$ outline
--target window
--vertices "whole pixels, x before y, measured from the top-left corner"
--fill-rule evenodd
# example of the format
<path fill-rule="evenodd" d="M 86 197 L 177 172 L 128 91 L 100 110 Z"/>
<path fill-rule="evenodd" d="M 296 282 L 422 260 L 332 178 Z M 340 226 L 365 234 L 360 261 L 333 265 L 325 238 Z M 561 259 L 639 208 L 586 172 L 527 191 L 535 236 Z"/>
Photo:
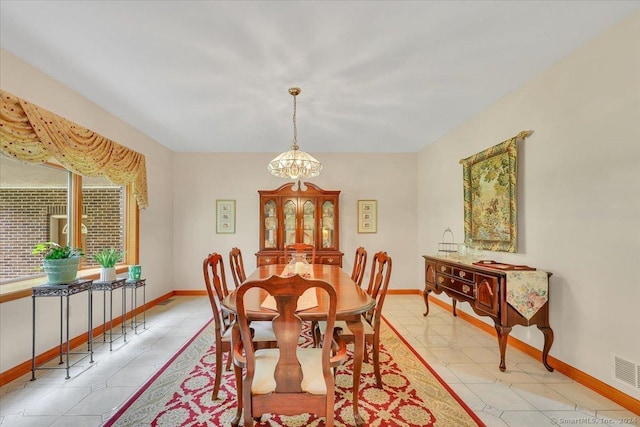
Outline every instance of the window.
<path fill-rule="evenodd" d="M 102 247 L 113 247 L 128 251 L 124 262 L 132 264 L 137 263 L 137 241 L 128 236 L 137 236 L 137 207 L 129 186 L 123 187 L 111 183 L 105 178 L 80 177 L 56 165 L 25 164 L 0 156 L 0 228 L 2 232 L 0 240 L 0 285 L 44 275 L 39 270 L 42 256 L 30 254 L 36 242 L 53 241 L 63 245 L 81 246 L 86 254 L 80 268 L 92 268 L 97 267 L 91 256 Z M 80 218 L 78 224 L 74 225 L 73 218 Z"/>
<path fill-rule="evenodd" d="M 81 227 L 82 247 L 86 255 L 84 259 L 84 265 L 88 267 L 97 267 L 98 265 L 93 259 L 93 255 L 102 248 L 116 248 L 124 252 L 124 224 L 126 188 L 113 184 L 104 177 L 94 178 L 82 177 L 82 222 Z"/>

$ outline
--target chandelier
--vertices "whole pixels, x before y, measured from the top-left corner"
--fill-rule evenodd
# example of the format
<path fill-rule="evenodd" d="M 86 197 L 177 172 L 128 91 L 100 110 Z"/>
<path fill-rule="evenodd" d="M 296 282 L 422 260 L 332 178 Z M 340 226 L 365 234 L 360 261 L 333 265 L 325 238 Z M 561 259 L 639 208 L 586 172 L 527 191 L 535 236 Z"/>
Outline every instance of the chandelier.
<path fill-rule="evenodd" d="M 279 155 L 268 163 L 268 169 L 271 174 L 278 177 L 296 180 L 302 178 L 310 178 L 318 176 L 322 169 L 322 164 L 311 155 L 299 150 L 297 143 L 296 108 L 296 96 L 301 92 L 301 88 L 289 88 L 289 92 L 293 97 L 293 128 L 294 132 L 293 137 L 293 143 L 290 150 Z"/>

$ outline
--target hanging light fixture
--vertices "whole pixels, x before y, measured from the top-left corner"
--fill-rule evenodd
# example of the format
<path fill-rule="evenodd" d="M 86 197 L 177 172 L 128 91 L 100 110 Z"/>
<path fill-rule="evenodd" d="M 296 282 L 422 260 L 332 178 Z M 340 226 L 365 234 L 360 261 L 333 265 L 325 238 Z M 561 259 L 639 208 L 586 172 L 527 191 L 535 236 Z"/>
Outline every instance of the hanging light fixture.
<path fill-rule="evenodd" d="M 272 160 L 268 165 L 268 169 L 271 174 L 278 177 L 296 180 L 302 178 L 310 178 L 318 176 L 323 168 L 322 164 L 311 155 L 299 150 L 297 143 L 296 108 L 296 96 L 301 92 L 301 88 L 289 88 L 289 93 L 294 97 L 293 108 L 293 126 L 294 132 L 293 139 L 293 143 L 290 150 L 281 154 Z"/>

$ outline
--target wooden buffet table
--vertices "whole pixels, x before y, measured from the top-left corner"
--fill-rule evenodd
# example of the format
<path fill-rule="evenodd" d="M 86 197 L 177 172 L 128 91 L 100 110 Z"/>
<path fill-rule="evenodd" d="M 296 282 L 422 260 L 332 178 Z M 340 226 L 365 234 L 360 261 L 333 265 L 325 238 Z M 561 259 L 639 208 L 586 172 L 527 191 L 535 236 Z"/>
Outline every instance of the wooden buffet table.
<path fill-rule="evenodd" d="M 506 371 L 505 356 L 506 346 L 509 333 L 514 325 L 530 326 L 536 325 L 544 335 L 544 345 L 542 353 L 542 362 L 548 371 L 554 371 L 547 361 L 548 354 L 553 342 L 554 337 L 553 332 L 549 324 L 549 310 L 548 291 L 546 296 L 547 301 L 528 319 L 507 302 L 508 286 L 508 271 L 517 271 L 528 272 L 536 269 L 524 266 L 510 266 L 505 264 L 489 263 L 482 265 L 477 265 L 461 259 L 430 256 L 423 256 L 425 263 L 425 288 L 423 294 L 426 307 L 425 317 L 429 312 L 428 295 L 432 292 L 439 294 L 443 292 L 453 299 L 453 315 L 456 316 L 456 301 L 468 302 L 475 313 L 481 316 L 488 316 L 492 318 L 497 332 L 500 354 L 499 370 Z M 548 278 L 552 273 L 544 273 Z"/>
<path fill-rule="evenodd" d="M 354 351 L 353 386 L 353 411 L 357 426 L 363 426 L 364 422 L 358 411 L 358 399 L 361 371 L 364 352 L 364 331 L 360 316 L 374 307 L 375 301 L 361 288 L 338 265 L 313 264 L 313 278 L 324 280 L 335 287 L 337 295 L 337 309 L 336 316 L 337 320 L 344 320 L 355 337 Z M 271 320 L 275 316 L 275 312 L 260 306 L 266 297 L 266 291 L 257 288 L 248 292 L 245 296 L 245 305 L 247 309 L 247 314 L 250 320 Z M 311 321 L 315 320 L 319 321 L 326 317 L 327 303 L 324 293 L 319 293 L 318 298 L 318 306 L 296 313 L 304 320 Z M 275 274 L 280 274 L 287 265 L 281 264 L 275 265 L 262 265 L 248 277 L 247 281 L 265 279 Z M 224 308 L 233 313 L 237 312 L 235 298 L 235 292 L 231 292 L 222 302 Z M 238 336 L 234 331 L 234 337 Z"/>

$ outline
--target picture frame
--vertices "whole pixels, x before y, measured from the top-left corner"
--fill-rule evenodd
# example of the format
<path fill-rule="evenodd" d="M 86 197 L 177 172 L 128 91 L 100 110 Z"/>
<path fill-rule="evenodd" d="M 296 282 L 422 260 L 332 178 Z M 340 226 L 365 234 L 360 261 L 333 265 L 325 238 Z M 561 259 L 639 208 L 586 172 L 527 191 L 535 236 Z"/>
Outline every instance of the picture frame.
<path fill-rule="evenodd" d="M 235 204 L 235 200 L 216 200 L 216 234 L 235 234 L 236 230 L 235 211 L 236 213 Z"/>
<path fill-rule="evenodd" d="M 494 251 L 517 252 L 517 146 L 518 142 L 529 136 L 533 131 L 522 131 L 518 135 L 460 161 L 463 167 L 464 221 L 465 243 L 474 247 Z"/>
<path fill-rule="evenodd" d="M 377 233 L 377 200 L 358 200 L 358 233 Z"/>

